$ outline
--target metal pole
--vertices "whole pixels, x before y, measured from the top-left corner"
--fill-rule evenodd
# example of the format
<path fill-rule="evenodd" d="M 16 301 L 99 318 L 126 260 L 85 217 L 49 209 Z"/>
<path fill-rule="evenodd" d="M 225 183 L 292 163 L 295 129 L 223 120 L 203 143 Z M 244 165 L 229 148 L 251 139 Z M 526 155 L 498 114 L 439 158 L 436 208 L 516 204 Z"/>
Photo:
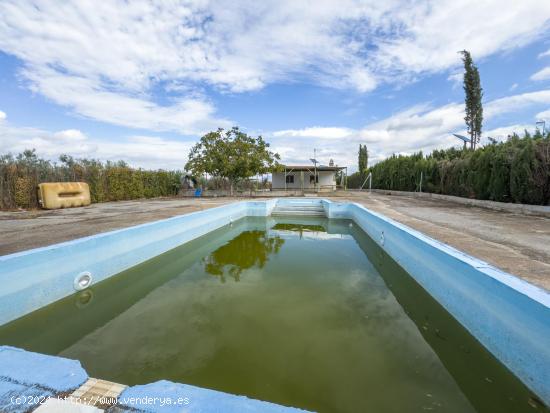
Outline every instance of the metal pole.
<path fill-rule="evenodd" d="M 370 172 L 369 175 L 369 192 L 372 192 L 372 172 Z"/>
<path fill-rule="evenodd" d="M 317 162 L 316 157 L 316 150 L 314 147 L 314 191 L 317 192 L 317 171 L 316 166 Z"/>
<path fill-rule="evenodd" d="M 372 182 L 371 177 L 372 173 L 371 171 L 364 181 L 360 188 L 360 190 L 362 190 L 368 179 L 370 181 L 369 188 L 370 189 Z"/>
<path fill-rule="evenodd" d="M 286 176 L 287 178 L 286 165 L 284 169 L 284 173 L 285 189 L 285 194 L 287 190 L 287 183 Z"/>
<path fill-rule="evenodd" d="M 347 166 L 345 169 L 345 183 L 344 190 L 347 190 L 347 179 L 348 175 L 347 170 Z"/>
<path fill-rule="evenodd" d="M 422 187 L 423 175 L 423 171 L 421 171 L 420 182 L 420 192 L 422 192 Z"/>

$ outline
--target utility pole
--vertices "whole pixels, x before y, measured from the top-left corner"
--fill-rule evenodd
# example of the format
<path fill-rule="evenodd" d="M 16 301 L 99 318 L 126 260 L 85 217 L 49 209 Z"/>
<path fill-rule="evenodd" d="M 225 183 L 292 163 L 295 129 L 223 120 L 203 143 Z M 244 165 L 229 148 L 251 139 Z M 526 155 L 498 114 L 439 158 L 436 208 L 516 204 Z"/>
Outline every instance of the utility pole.
<path fill-rule="evenodd" d="M 545 133 L 545 120 L 540 120 L 536 122 L 536 126 L 538 130 L 540 124 L 541 126 L 542 124 L 542 134 L 544 137 Z"/>
<path fill-rule="evenodd" d="M 314 147 L 314 161 L 315 159 L 314 168 L 314 189 L 316 193 L 317 191 L 317 171 L 316 166 L 317 162 L 316 157 L 316 150 Z"/>
<path fill-rule="evenodd" d="M 314 162 L 314 191 L 317 192 L 317 167 L 316 150 L 314 147 L 314 158 L 310 158 L 310 160 L 313 164 Z"/>

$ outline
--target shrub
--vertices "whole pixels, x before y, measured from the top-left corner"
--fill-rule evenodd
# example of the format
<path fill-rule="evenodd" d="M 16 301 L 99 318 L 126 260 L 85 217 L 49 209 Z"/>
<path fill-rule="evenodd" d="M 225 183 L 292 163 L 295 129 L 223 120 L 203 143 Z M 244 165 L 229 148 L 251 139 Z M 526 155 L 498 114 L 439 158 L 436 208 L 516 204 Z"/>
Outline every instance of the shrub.
<path fill-rule="evenodd" d="M 505 202 L 516 202 L 546 205 L 550 202 L 550 133 L 544 137 L 539 133 L 532 136 L 526 132 L 522 138 L 515 134 L 504 142 L 490 144 L 476 150 L 468 149 L 464 150 L 452 148 L 444 150 L 436 150 L 424 157 L 421 152 L 408 156 L 394 155 L 368 169 L 373 173 L 373 188 L 408 191 L 418 191 L 421 172 L 423 176 L 422 191 L 428 192 Z"/>
<path fill-rule="evenodd" d="M 38 158 L 34 150 L 27 150 L 15 157 L 9 154 L 0 156 L 0 208 L 38 208 L 37 193 L 37 187 L 39 183 L 46 182 L 83 181 L 89 183 L 92 202 L 102 202 L 177 195 L 181 185 L 182 171 L 149 170 L 135 169 L 123 162 L 108 162 L 104 163 L 93 159 L 75 159 L 66 155 L 60 156 L 60 164 Z"/>

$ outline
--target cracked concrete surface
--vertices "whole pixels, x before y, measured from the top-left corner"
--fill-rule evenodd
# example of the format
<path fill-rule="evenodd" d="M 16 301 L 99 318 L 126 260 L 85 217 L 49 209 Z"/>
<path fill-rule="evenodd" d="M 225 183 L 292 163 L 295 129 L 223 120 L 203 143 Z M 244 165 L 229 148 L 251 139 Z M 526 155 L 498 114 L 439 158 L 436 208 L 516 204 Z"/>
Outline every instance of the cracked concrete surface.
<path fill-rule="evenodd" d="M 380 213 L 504 270 L 550 291 L 550 218 L 522 215 L 466 206 L 454 203 L 437 200 L 363 193 L 349 193 L 331 199 L 338 201 L 348 200 L 359 203 L 372 210 Z M 41 211 L 0 212 L 0 255 L 42 246 L 151 221 L 214 207 L 244 199 L 226 198 L 130 200 L 129 201 L 94 204 L 89 207 L 63 210 Z"/>

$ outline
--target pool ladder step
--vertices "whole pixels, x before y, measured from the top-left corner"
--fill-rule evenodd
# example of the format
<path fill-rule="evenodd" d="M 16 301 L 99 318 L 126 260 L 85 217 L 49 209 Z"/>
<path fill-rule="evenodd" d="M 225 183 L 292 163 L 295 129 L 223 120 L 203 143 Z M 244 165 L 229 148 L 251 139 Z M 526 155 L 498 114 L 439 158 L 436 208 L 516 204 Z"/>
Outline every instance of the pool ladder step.
<path fill-rule="evenodd" d="M 321 203 L 310 204 L 312 203 L 293 203 L 291 204 L 276 205 L 272 212 L 272 216 L 313 216 L 326 217 L 325 211 Z"/>

